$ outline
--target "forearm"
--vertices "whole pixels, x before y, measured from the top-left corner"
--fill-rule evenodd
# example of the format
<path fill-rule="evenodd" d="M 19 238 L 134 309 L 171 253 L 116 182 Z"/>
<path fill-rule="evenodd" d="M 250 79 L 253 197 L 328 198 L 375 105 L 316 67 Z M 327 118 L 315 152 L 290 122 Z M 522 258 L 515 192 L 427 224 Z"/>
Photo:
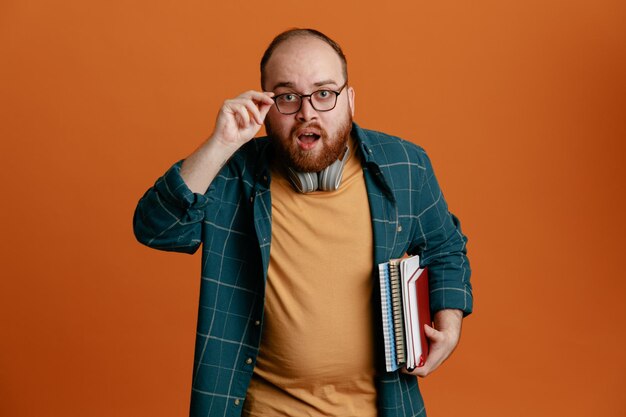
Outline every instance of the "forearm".
<path fill-rule="evenodd" d="M 195 193 L 204 194 L 219 172 L 233 154 L 238 149 L 235 147 L 229 147 L 212 138 L 205 142 L 193 153 L 185 159 L 181 167 L 180 174 L 185 183 L 190 190 Z"/>

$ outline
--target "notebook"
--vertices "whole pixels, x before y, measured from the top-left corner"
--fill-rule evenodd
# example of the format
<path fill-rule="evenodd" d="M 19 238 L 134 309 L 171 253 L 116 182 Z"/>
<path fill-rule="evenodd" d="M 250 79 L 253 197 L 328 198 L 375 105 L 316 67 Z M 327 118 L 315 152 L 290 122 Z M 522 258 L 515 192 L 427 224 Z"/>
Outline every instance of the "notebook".
<path fill-rule="evenodd" d="M 426 268 L 420 268 L 418 255 L 403 259 L 394 259 L 378 265 L 381 294 L 381 304 L 385 353 L 386 371 L 391 372 L 405 366 L 410 370 L 423 365 L 428 355 L 428 342 L 424 332 L 424 324 L 431 324 L 428 285 L 428 273 Z"/>

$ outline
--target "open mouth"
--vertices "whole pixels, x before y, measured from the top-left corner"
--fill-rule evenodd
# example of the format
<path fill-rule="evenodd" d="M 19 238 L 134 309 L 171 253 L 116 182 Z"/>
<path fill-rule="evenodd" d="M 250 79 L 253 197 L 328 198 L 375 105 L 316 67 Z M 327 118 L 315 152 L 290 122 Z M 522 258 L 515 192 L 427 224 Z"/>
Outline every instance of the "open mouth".
<path fill-rule="evenodd" d="M 319 134 L 312 132 L 306 132 L 298 134 L 297 139 L 298 137 L 299 146 L 303 149 L 307 150 L 313 148 L 321 136 Z"/>

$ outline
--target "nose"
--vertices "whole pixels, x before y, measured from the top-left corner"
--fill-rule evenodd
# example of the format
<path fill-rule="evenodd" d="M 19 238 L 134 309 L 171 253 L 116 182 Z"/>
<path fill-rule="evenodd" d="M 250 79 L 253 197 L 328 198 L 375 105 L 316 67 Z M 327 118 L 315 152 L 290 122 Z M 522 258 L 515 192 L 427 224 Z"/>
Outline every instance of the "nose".
<path fill-rule="evenodd" d="M 302 104 L 300 110 L 296 114 L 297 119 L 300 121 L 308 121 L 317 118 L 317 111 L 313 108 L 310 97 L 306 97 L 302 99 Z"/>

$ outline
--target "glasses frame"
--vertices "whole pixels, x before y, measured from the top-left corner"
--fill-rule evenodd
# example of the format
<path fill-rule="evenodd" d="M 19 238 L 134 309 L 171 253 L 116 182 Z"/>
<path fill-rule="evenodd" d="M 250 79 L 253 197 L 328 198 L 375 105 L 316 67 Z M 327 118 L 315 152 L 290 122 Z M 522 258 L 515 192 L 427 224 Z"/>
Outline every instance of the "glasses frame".
<path fill-rule="evenodd" d="M 348 83 L 347 80 L 338 91 L 336 91 L 326 88 L 322 88 L 315 91 L 311 93 L 306 95 L 293 92 L 286 93 L 277 95 L 272 98 L 274 102 L 279 113 L 286 115 L 290 115 L 298 113 L 301 109 L 305 98 L 308 98 L 312 108 L 318 112 L 327 112 L 333 110 L 336 106 L 340 93 L 347 87 Z M 317 109 L 314 104 L 312 100 L 312 96 L 321 91 L 326 91 L 331 92 L 335 94 L 335 100 L 334 104 L 331 109 L 321 110 Z M 287 113 L 281 111 L 276 100 L 285 95 L 294 95 L 300 97 L 300 104 L 297 110 Z"/>

